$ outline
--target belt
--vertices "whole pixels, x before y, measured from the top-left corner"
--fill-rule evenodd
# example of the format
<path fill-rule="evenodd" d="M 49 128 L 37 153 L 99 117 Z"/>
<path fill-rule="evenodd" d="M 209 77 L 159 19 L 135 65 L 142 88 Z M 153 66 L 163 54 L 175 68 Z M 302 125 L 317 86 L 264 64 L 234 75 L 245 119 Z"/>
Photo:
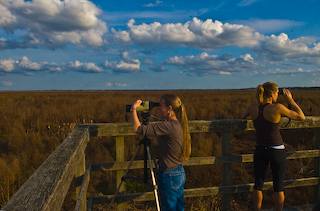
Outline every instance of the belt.
<path fill-rule="evenodd" d="M 285 149 L 285 147 L 282 143 L 282 145 L 272 145 L 268 146 L 262 145 L 257 145 L 256 148 L 271 149 Z"/>

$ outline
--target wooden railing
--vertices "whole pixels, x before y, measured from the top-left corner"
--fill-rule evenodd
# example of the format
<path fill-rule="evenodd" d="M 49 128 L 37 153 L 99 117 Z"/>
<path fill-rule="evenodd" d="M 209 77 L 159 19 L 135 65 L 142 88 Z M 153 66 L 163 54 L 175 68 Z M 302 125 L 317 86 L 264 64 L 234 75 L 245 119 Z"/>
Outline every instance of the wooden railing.
<path fill-rule="evenodd" d="M 89 131 L 87 127 L 83 127 L 77 126 L 72 132 L 42 164 L 11 198 L 7 204 L 2 209 L 7 211 L 40 210 L 52 211 L 53 210 L 60 210 L 62 206 L 71 183 L 75 177 L 81 177 L 85 171 L 85 149 L 89 140 Z"/>
<path fill-rule="evenodd" d="M 128 165 L 128 161 L 125 160 L 125 136 L 134 136 L 135 134 L 130 123 L 103 123 L 99 124 L 82 125 L 77 127 L 66 139 L 48 158 L 36 171 L 20 189 L 16 192 L 3 210 L 59 210 L 61 207 L 71 182 L 74 178 L 78 177 L 81 184 L 78 188 L 77 195 L 76 210 L 86 210 L 91 208 L 93 203 L 100 203 L 108 201 L 112 199 L 115 195 L 95 196 L 87 196 L 87 190 L 90 180 L 90 173 L 101 168 L 108 171 L 116 171 L 116 178 L 118 185 L 124 172 Z M 199 121 L 189 121 L 190 133 L 202 133 L 211 132 L 218 133 L 221 138 L 222 143 L 222 155 L 219 157 L 191 157 L 189 161 L 183 164 L 186 166 L 213 165 L 218 161 L 222 163 L 222 182 L 220 186 L 200 188 L 185 189 L 185 197 L 211 196 L 212 195 L 221 194 L 222 198 L 222 210 L 230 210 L 230 198 L 233 193 L 249 192 L 253 190 L 253 183 L 232 185 L 232 173 L 230 166 L 233 163 L 253 162 L 252 154 L 244 154 L 240 155 L 232 154 L 230 150 L 230 142 L 234 134 L 238 134 L 248 131 L 254 130 L 252 121 L 246 120 L 241 120 L 231 119 L 229 120 Z M 288 123 L 288 119 L 281 119 L 281 125 L 288 129 L 312 128 L 314 133 L 314 149 L 291 152 L 286 159 L 316 158 L 316 163 L 315 169 L 316 173 L 315 177 L 296 179 L 289 179 L 285 181 L 285 188 L 290 188 L 308 186 L 316 186 L 317 190 L 314 202 L 320 202 L 320 117 L 307 117 L 305 121 L 292 121 Z M 100 164 L 95 164 L 85 167 L 85 158 L 84 151 L 89 140 L 89 136 L 93 137 L 110 136 L 115 137 L 116 147 L 116 162 Z M 152 192 L 126 194 L 123 187 L 120 197 L 124 201 L 128 200 L 143 201 L 154 200 Z M 134 161 L 131 169 L 143 169 L 143 160 L 138 161 Z M 263 189 L 271 189 L 273 182 L 266 182 Z"/>

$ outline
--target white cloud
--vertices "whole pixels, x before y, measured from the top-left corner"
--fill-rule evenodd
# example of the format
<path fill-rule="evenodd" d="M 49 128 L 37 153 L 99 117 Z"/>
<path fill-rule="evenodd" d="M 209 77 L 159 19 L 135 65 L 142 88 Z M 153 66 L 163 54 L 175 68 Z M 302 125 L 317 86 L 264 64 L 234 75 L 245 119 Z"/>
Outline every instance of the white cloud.
<path fill-rule="evenodd" d="M 115 39 L 118 40 L 120 40 L 124 42 L 129 42 L 131 41 L 130 34 L 126 31 L 117 31 L 114 29 L 111 30 L 113 34 Z"/>
<path fill-rule="evenodd" d="M 123 51 L 125 52 L 122 52 L 122 60 L 121 60 L 117 62 L 111 62 L 107 61 L 105 62 L 105 66 L 112 69 L 116 72 L 121 72 L 128 73 L 141 71 L 140 70 L 141 63 L 139 59 L 132 59 L 129 57 L 129 53 L 127 51 Z"/>
<path fill-rule="evenodd" d="M 0 20 L 0 26 L 3 26 L 4 27 L 13 23 L 16 21 L 16 17 L 12 15 L 12 13 L 7 9 L 9 8 L 7 8 L 1 4 L 1 1 L 0 4 L 0 15 L 1 13 Z"/>
<path fill-rule="evenodd" d="M 231 75 L 232 73 L 231 72 L 223 71 L 221 71 L 217 72 L 221 75 Z"/>
<path fill-rule="evenodd" d="M 107 82 L 104 84 L 108 87 L 126 87 L 129 85 L 127 83 L 119 82 Z"/>
<path fill-rule="evenodd" d="M 151 8 L 160 6 L 163 2 L 164 1 L 157 0 L 154 2 L 148 3 L 143 5 L 144 7 L 148 7 Z"/>
<path fill-rule="evenodd" d="M 139 60 L 136 60 L 132 62 L 128 62 L 120 61 L 120 63 L 116 64 L 115 68 L 116 70 L 131 71 L 139 71 L 140 69 L 140 64 Z"/>
<path fill-rule="evenodd" d="M 112 30 L 115 37 L 124 42 L 130 42 L 143 44 L 145 43 L 174 44 L 178 44 L 203 48 L 213 48 L 229 46 L 248 47 L 255 47 L 259 42 L 262 36 L 257 32 L 256 32 L 251 28 L 243 25 L 235 24 L 223 23 L 219 21 L 213 21 L 210 19 L 203 21 L 197 18 L 193 18 L 192 20 L 185 23 L 170 23 L 162 24 L 158 22 L 154 22 L 149 24 L 145 24 L 135 25 L 135 22 L 132 18 L 128 23 L 128 31 L 120 31 Z"/>
<path fill-rule="evenodd" d="M 115 62 L 110 62 L 106 61 L 105 66 L 112 69 L 116 72 L 125 72 L 129 73 L 132 72 L 136 72 L 140 70 L 140 62 L 139 60 L 136 60 L 128 62 L 123 61 Z"/>
<path fill-rule="evenodd" d="M 129 52 L 127 51 L 123 51 L 122 54 L 122 58 L 125 60 L 130 60 L 129 56 Z"/>
<path fill-rule="evenodd" d="M 255 51 L 260 60 L 272 60 L 285 61 L 290 59 L 294 62 L 306 63 L 314 65 L 319 65 L 320 61 L 319 57 L 320 53 L 320 43 L 309 37 L 299 37 L 291 40 L 284 32 L 278 35 L 264 35 L 245 25 L 224 23 L 208 19 L 203 21 L 197 18 L 193 18 L 192 20 L 184 23 L 167 23 L 163 24 L 159 22 L 136 24 L 133 19 L 129 20 L 128 24 L 128 30 L 118 31 L 113 29 L 112 32 L 115 38 L 125 43 L 138 44 L 145 46 L 151 43 L 154 47 L 161 46 L 168 46 L 172 47 L 174 45 L 178 46 L 193 47 L 203 49 L 210 49 L 221 48 L 229 46 L 233 46 L 243 48 L 250 48 Z M 282 20 L 273 19 L 269 20 L 256 20 L 255 24 L 268 27 L 275 24 L 274 29 L 279 28 L 288 27 L 301 24 L 302 23 L 286 20 Z M 247 55 L 245 59 L 248 61 L 255 62 Z"/>
<path fill-rule="evenodd" d="M 283 66 L 285 67 L 279 66 L 274 66 L 274 67 L 270 69 L 267 71 L 261 72 L 264 74 L 268 74 L 268 75 L 272 74 L 279 75 L 294 75 L 304 73 L 314 73 L 318 72 L 312 69 L 307 69 L 300 67 L 288 67 L 290 68 Z"/>
<path fill-rule="evenodd" d="M 25 70 L 40 70 L 42 66 L 42 64 L 36 62 L 32 62 L 28 57 L 24 56 L 25 57 L 22 57 L 20 61 L 17 62 L 19 67 Z"/>
<path fill-rule="evenodd" d="M 254 58 L 250 55 L 252 54 L 247 54 L 249 53 L 246 54 L 241 56 L 241 57 L 244 61 L 253 63 L 254 62 Z"/>
<path fill-rule="evenodd" d="M 7 73 L 15 72 L 16 73 L 24 73 L 26 74 L 31 73 L 37 71 L 61 72 L 62 72 L 70 69 L 75 71 L 93 73 L 98 73 L 103 72 L 103 69 L 94 63 L 92 62 L 81 62 L 77 60 L 67 63 L 55 64 L 57 63 L 49 63 L 45 61 L 36 62 L 32 61 L 31 61 L 28 57 L 24 56 L 23 57 L 17 60 L 11 59 L 12 58 L 1 59 L 0 62 L 0 71 Z"/>
<path fill-rule="evenodd" d="M 242 55 L 238 58 L 228 56 L 224 56 L 210 55 L 205 52 L 198 55 L 184 56 L 175 56 L 168 59 L 167 64 L 174 65 L 185 72 L 198 75 L 211 74 L 230 75 L 235 72 L 244 71 L 251 71 L 256 68 L 256 64 L 252 61 L 254 61 L 253 57 L 249 54 Z"/>
<path fill-rule="evenodd" d="M 0 17 L 0 26 L 4 25 L 6 31 L 11 32 L 19 29 L 27 32 L 26 36 L 20 38 L 25 40 L 25 45 L 29 45 L 33 46 L 42 44 L 52 46 L 56 46 L 67 43 L 80 44 L 86 44 L 94 46 L 99 46 L 103 44 L 103 34 L 107 31 L 106 24 L 98 18 L 101 12 L 91 1 L 85 0 L 80 1 L 76 0 L 37 0 L 31 1 L 15 0 L 13 1 L 0 1 L 0 12 L 2 12 L 6 15 Z"/>
<path fill-rule="evenodd" d="M 14 70 L 15 66 L 15 61 L 12 59 L 4 59 L 0 60 L 0 70 L 2 70 L 4 72 L 12 72 Z"/>
<path fill-rule="evenodd" d="M 75 61 L 71 62 L 70 63 L 70 67 L 71 69 L 79 71 L 84 72 L 99 73 L 103 71 L 101 67 L 97 66 L 95 63 L 91 62 L 87 62 L 83 63 L 78 60 Z"/>
<path fill-rule="evenodd" d="M 257 2 L 259 0 L 241 0 L 238 4 L 238 6 L 244 7 L 249 6 Z"/>
<path fill-rule="evenodd" d="M 262 55 L 263 55 L 270 59 L 275 60 L 291 59 L 295 59 L 295 61 L 307 58 L 311 59 L 315 58 L 319 58 L 320 54 L 320 43 L 314 42 L 313 39 L 310 39 L 302 37 L 295 39 L 290 40 L 287 34 L 283 33 L 277 36 L 276 35 L 266 36 L 260 44 L 256 50 Z M 313 61 L 308 61 L 311 62 Z"/>
<path fill-rule="evenodd" d="M 11 59 L 13 58 L 8 58 L 0 60 L 0 70 L 1 70 L 7 73 L 21 71 L 36 71 L 41 70 L 46 63 L 47 62 L 35 62 L 31 61 L 28 57 L 24 56 L 21 59 L 17 60 Z"/>
<path fill-rule="evenodd" d="M 59 66 L 55 64 L 51 64 L 47 66 L 47 69 L 51 72 L 60 72 L 64 71 L 64 67 Z"/>

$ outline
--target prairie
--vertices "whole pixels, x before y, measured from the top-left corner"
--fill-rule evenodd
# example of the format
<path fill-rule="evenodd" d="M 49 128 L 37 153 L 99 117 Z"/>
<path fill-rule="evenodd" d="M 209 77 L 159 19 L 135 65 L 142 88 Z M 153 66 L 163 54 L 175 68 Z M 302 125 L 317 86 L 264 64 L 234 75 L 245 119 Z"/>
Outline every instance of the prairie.
<path fill-rule="evenodd" d="M 32 92 L 0 92 L 0 113 L 2 120 L 0 124 L 0 207 L 6 203 L 10 197 L 48 156 L 63 140 L 76 124 L 103 122 L 125 122 L 125 105 L 132 103 L 135 99 L 156 100 L 164 93 L 174 93 L 181 97 L 187 109 L 189 120 L 206 120 L 232 118 L 241 118 L 248 105 L 255 97 L 255 92 L 252 88 L 243 90 L 182 90 L 160 91 L 54 91 Z M 216 186 L 221 183 L 221 167 L 215 166 L 190 167 L 186 168 L 187 174 L 187 181 L 186 188 Z M 87 149 L 87 163 L 112 162 L 115 158 L 114 143 L 110 137 L 103 139 L 93 139 Z M 297 88 L 293 90 L 294 97 L 307 116 L 320 116 L 320 88 Z M 192 156 L 219 156 L 221 146 L 217 134 L 192 134 Z M 283 131 L 284 139 L 288 150 L 312 149 L 312 131 L 303 128 L 303 131 Z M 114 190 L 114 173 L 95 172 L 88 192 L 93 193 L 112 194 Z M 314 176 L 314 160 L 310 159 L 289 161 L 287 178 L 298 178 Z M 314 187 L 288 190 L 286 206 L 294 206 L 313 202 Z M 237 153 L 252 153 L 255 144 L 253 132 L 235 137 L 232 141 L 232 152 Z M 215 207 L 219 207 L 220 199 L 207 197 L 196 199 L 186 199 L 187 210 L 211 210 Z M 252 182 L 252 164 L 232 165 L 234 173 L 233 179 L 235 184 Z M 232 206 L 234 210 L 246 210 L 250 208 L 251 199 L 250 194 L 235 194 Z M 128 138 L 126 147 L 127 159 L 130 159 L 137 142 L 134 138 Z M 72 209 L 73 200 L 69 196 L 65 202 L 64 210 Z M 270 208 L 272 199 L 270 193 L 266 193 L 265 206 Z M 136 210 L 143 210 L 148 206 L 153 207 L 152 203 L 144 205 L 133 205 Z M 141 187 L 135 184 L 129 184 L 127 190 L 136 191 Z M 97 210 L 104 210 L 103 206 L 96 206 Z"/>

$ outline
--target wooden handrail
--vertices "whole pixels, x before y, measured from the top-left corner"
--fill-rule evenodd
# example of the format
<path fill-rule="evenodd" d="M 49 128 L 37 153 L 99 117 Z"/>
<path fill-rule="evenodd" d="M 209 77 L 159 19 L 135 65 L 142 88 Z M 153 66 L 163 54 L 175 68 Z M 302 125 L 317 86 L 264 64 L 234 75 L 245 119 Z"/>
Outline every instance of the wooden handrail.
<path fill-rule="evenodd" d="M 253 154 L 243 154 L 239 155 L 230 155 L 226 157 L 220 157 L 218 158 L 213 156 L 203 157 L 191 157 L 188 161 L 183 163 L 184 166 L 191 166 L 208 165 L 212 165 L 219 161 L 223 162 L 240 163 L 248 163 L 253 162 Z M 129 162 L 127 161 L 123 161 L 125 162 L 111 162 L 95 164 L 92 165 L 92 171 L 100 170 L 109 171 L 114 171 L 123 170 L 127 169 Z M 320 150 L 298 150 L 300 151 L 287 152 L 287 158 L 288 160 L 308 158 L 316 158 L 320 157 Z M 143 160 L 134 160 L 132 166 L 128 169 L 141 169 L 144 167 L 143 164 Z"/>
<path fill-rule="evenodd" d="M 6 210 L 60 210 L 72 180 L 78 177 L 83 176 L 83 181 L 78 193 L 76 210 L 85 210 L 86 204 L 82 201 L 87 199 L 86 192 L 90 179 L 90 171 L 101 167 L 109 171 L 117 170 L 117 182 L 118 184 L 124 171 L 128 163 L 124 159 L 125 136 L 130 136 L 135 134 L 130 123 L 98 123 L 100 124 L 78 125 L 64 141 L 42 164 L 11 198 L 9 202 L 1 209 Z M 254 130 L 252 121 L 240 119 L 226 119 L 222 120 L 204 121 L 200 120 L 190 121 L 189 124 L 191 133 L 213 132 L 217 132 L 221 138 L 222 142 L 222 153 L 221 157 L 193 157 L 184 165 L 211 165 L 217 162 L 222 162 L 224 168 L 223 183 L 218 187 L 198 188 L 186 190 L 186 197 L 210 195 L 217 192 L 222 193 L 224 204 L 222 209 L 227 210 L 229 194 L 239 191 L 248 191 L 252 190 L 252 184 L 233 185 L 230 180 L 226 177 L 230 165 L 227 163 L 234 162 L 238 163 L 253 162 L 252 154 L 237 155 L 230 153 L 229 144 L 232 134 Z M 100 166 L 94 165 L 85 172 L 85 150 L 90 137 L 98 137 L 101 136 L 111 136 L 116 137 L 117 157 L 116 162 L 112 164 L 108 163 Z M 314 139 L 316 149 L 289 152 L 287 159 L 316 158 L 318 162 L 316 164 L 316 177 L 291 180 L 287 187 L 296 187 L 303 186 L 318 185 L 318 192 L 316 200 L 320 198 L 320 185 L 319 181 L 320 175 L 320 143 L 318 132 Z M 290 121 L 288 125 L 288 119 L 282 117 L 281 124 L 282 129 L 320 128 L 320 117 L 307 117 L 305 121 Z M 131 168 L 136 169 L 143 168 L 143 161 L 135 161 Z M 265 188 L 270 188 L 271 183 L 266 182 Z M 142 195 L 148 196 L 149 193 L 142 193 Z"/>
<path fill-rule="evenodd" d="M 79 163 L 83 163 L 84 158 L 84 151 L 89 140 L 89 135 L 88 128 L 82 127 L 76 127 L 73 131 L 41 165 L 23 185 L 19 189 L 11 198 L 7 204 L 2 209 L 7 211 L 36 210 L 44 210 L 49 211 L 56 210 L 60 210 L 70 185 L 78 170 Z"/>
<path fill-rule="evenodd" d="M 189 126 L 191 134 L 192 133 L 220 132 L 227 132 L 234 133 L 248 131 L 253 131 L 254 129 L 252 120 L 236 119 L 224 119 L 220 120 L 211 120 L 213 121 L 195 120 L 189 121 Z M 136 135 L 132 127 L 131 123 L 96 123 L 92 124 L 84 124 L 83 126 L 89 127 L 91 137 L 110 136 L 129 136 Z M 320 117 L 308 116 L 305 121 L 301 121 L 291 120 L 290 123 L 288 118 L 282 118 L 280 124 L 283 129 L 288 129 L 311 128 L 315 128 L 320 127 Z"/>
<path fill-rule="evenodd" d="M 195 188 L 185 189 L 185 198 L 193 197 L 212 196 L 219 194 L 223 194 L 227 193 L 229 194 L 234 193 L 253 192 L 254 183 L 249 183 L 247 184 L 242 184 L 226 186 L 207 187 L 199 188 Z M 285 189 L 291 188 L 311 186 L 317 185 L 320 181 L 320 177 L 312 177 L 308 178 L 304 178 L 287 180 L 284 181 Z M 153 192 L 145 192 L 143 193 L 123 193 L 118 196 L 117 195 L 118 201 L 127 201 L 131 200 L 136 201 L 149 201 L 154 200 Z M 112 195 L 100 195 L 98 196 L 91 196 L 95 203 L 100 203 L 111 200 L 116 196 Z M 272 190 L 272 181 L 264 182 L 263 190 Z"/>

